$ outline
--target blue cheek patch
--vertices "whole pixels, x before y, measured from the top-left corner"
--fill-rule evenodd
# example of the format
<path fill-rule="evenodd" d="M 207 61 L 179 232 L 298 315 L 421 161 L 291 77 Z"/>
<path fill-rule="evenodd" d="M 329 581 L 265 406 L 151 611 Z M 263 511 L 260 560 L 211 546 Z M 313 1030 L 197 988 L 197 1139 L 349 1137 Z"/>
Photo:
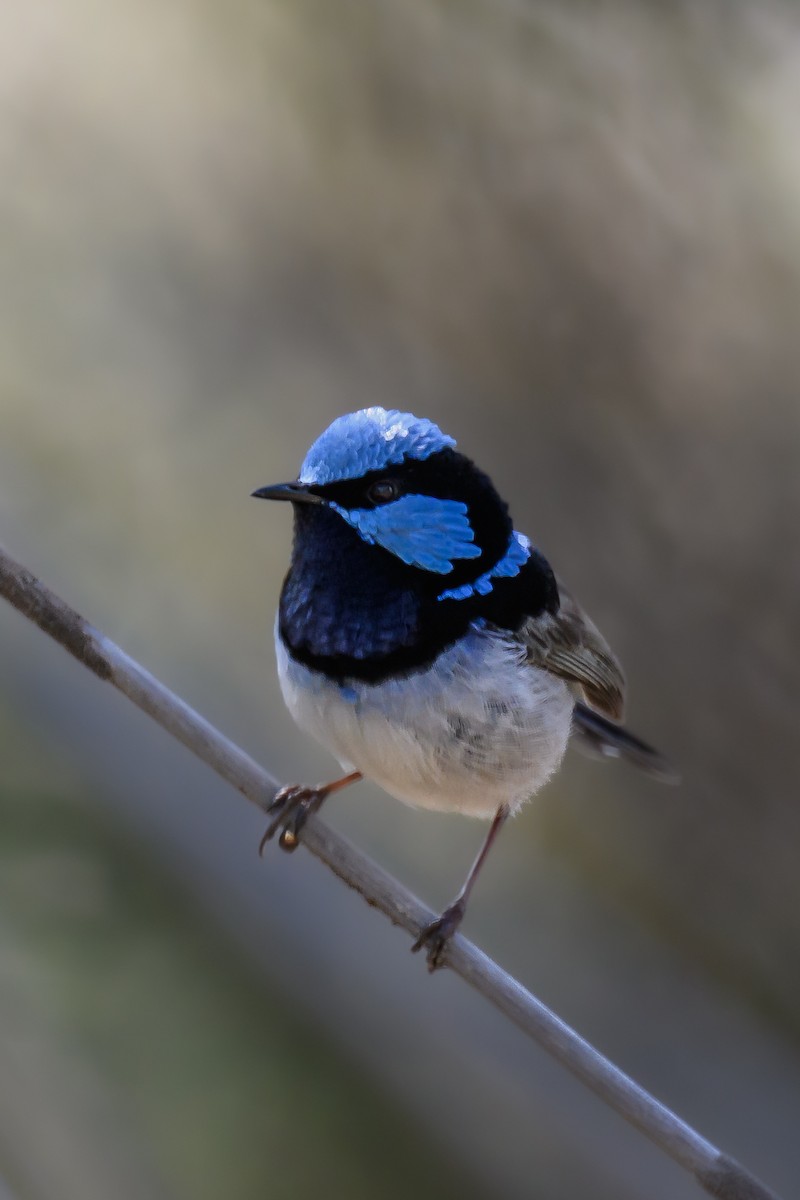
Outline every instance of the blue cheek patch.
<path fill-rule="evenodd" d="M 491 570 L 472 582 L 457 588 L 444 591 L 438 596 L 438 600 L 458 600 L 467 599 L 474 595 L 486 595 L 493 589 L 493 580 L 504 577 L 509 578 L 517 575 L 530 556 L 530 541 L 526 536 L 515 531 L 512 535 L 506 554 Z"/>
<path fill-rule="evenodd" d="M 330 504 L 359 534 L 367 543 L 380 545 L 405 563 L 442 575 L 453 570 L 453 560 L 478 558 L 483 551 L 474 541 L 474 534 L 468 518 L 466 505 L 458 501 L 430 497 L 422 495 L 407 495 L 387 505 L 372 509 L 346 509 L 334 503 Z"/>
<path fill-rule="evenodd" d="M 300 483 L 323 486 L 332 482 L 359 478 L 369 472 L 401 464 L 405 459 L 424 460 L 433 454 L 456 444 L 453 438 L 446 435 L 431 421 L 394 410 L 372 407 L 339 417 L 330 425 L 310 448 L 302 465 L 299 477 Z"/>

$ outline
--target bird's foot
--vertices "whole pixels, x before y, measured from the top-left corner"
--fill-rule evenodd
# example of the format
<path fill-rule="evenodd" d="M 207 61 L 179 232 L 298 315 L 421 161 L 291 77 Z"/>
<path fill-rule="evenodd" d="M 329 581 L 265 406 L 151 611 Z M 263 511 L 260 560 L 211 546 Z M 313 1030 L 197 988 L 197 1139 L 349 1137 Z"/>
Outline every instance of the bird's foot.
<path fill-rule="evenodd" d="M 418 952 L 425 947 L 428 969 L 431 972 L 444 965 L 444 953 L 449 942 L 458 929 L 463 919 L 466 907 L 465 903 L 459 900 L 446 908 L 438 918 L 423 929 L 412 947 L 412 952 Z"/>
<path fill-rule="evenodd" d="M 275 814 L 259 843 L 259 855 L 261 856 L 267 843 L 280 829 L 279 846 L 288 853 L 294 851 L 299 844 L 298 835 L 309 816 L 320 808 L 330 791 L 329 785 L 308 786 L 304 785 L 287 785 L 278 790 L 266 810 L 268 814 Z"/>

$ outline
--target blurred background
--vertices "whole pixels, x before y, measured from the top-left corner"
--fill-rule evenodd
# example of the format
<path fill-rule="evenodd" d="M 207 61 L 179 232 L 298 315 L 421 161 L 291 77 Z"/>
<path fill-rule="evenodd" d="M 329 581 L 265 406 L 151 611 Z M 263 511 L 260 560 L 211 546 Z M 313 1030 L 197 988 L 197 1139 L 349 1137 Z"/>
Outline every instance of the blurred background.
<path fill-rule="evenodd" d="M 481 880 L 465 931 L 620 1066 L 788 1197 L 800 1179 L 800 906 L 797 701 L 800 452 L 800 12 L 789 0 L 582 3 L 578 0 L 337 0 L 67 0 L 5 0 L 0 18 L 0 541 L 97 625 L 284 780 L 326 778 L 332 762 L 293 728 L 275 683 L 271 622 L 290 548 L 290 514 L 252 503 L 253 487 L 294 476 L 308 445 L 338 413 L 378 402 L 433 417 L 494 476 L 516 516 L 590 611 L 628 668 L 630 725 L 682 766 L 680 789 L 575 757 L 504 835 Z M 194 1200 L 379 1196 L 690 1200 L 701 1193 L 678 1169 L 446 972 L 430 979 L 406 939 L 304 854 L 257 856 L 260 815 L 5 605 L 0 613 L 0 1179 L 14 1200 Z M 331 802 L 327 818 L 438 909 L 452 897 L 485 830 L 464 819 L 410 811 L 364 784 Z"/>

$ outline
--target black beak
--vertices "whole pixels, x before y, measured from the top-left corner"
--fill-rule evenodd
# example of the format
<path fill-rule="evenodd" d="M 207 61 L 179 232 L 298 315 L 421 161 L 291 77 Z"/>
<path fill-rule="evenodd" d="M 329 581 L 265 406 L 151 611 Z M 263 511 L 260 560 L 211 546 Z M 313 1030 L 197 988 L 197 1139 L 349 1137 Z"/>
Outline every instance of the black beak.
<path fill-rule="evenodd" d="M 309 491 L 307 486 L 298 482 L 289 482 L 262 487 L 252 492 L 251 497 L 274 500 L 290 501 L 294 503 L 315 504 L 324 504 L 324 499 Z"/>

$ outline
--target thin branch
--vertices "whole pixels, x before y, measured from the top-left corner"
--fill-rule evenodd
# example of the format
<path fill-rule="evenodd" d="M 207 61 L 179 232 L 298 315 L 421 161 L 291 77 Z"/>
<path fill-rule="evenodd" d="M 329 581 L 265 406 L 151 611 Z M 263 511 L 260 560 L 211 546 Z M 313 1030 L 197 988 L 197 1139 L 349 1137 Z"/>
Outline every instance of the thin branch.
<path fill-rule="evenodd" d="M 446 949 L 446 964 L 508 1017 L 602 1099 L 694 1176 L 707 1193 L 722 1200 L 778 1200 L 777 1196 L 742 1166 L 719 1150 L 612 1064 L 515 980 L 461 935 L 457 935 Z M 278 788 L 277 780 L 97 630 L 0 548 L 0 594 L 104 681 L 112 684 L 263 811 Z M 303 845 L 370 904 L 415 937 L 434 915 L 405 888 L 314 815 L 299 834 Z"/>

